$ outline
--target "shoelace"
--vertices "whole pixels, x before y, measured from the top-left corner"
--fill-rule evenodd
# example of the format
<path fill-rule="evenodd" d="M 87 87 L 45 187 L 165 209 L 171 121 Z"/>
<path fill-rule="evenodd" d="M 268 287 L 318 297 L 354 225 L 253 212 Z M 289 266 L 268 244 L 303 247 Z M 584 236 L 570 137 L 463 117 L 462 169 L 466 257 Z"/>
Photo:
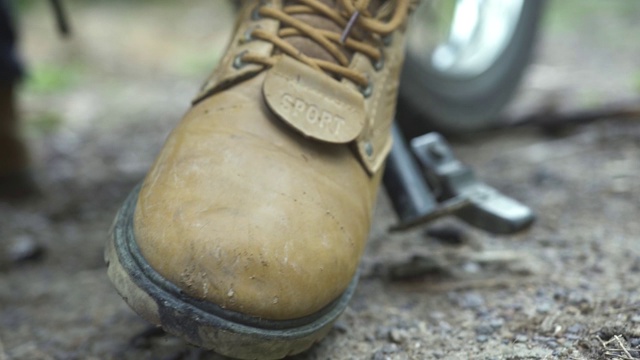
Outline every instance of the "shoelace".
<path fill-rule="evenodd" d="M 338 9 L 331 8 L 319 0 L 297 0 L 299 4 L 286 6 L 280 10 L 263 5 L 257 9 L 259 16 L 272 18 L 280 21 L 283 25 L 277 34 L 272 34 L 261 29 L 255 29 L 250 33 L 250 37 L 270 42 L 283 53 L 296 59 L 315 69 L 327 72 L 335 76 L 346 78 L 363 87 L 368 86 L 369 79 L 359 72 L 348 68 L 350 60 L 341 50 L 343 46 L 348 50 L 365 54 L 375 63 L 382 60 L 382 52 L 374 46 L 365 42 L 361 39 L 356 39 L 352 28 L 357 27 L 360 32 L 377 34 L 383 37 L 389 34 L 401 26 L 407 19 L 411 0 L 390 0 L 381 5 L 375 17 L 367 10 L 371 0 L 339 0 Z M 328 51 L 336 61 L 336 63 L 307 56 L 284 39 L 291 36 L 305 36 L 311 39 Z M 298 14 L 308 14 L 321 15 L 333 21 L 345 30 L 341 33 L 315 28 L 293 16 Z M 276 61 L 276 56 L 264 57 L 247 52 L 240 55 L 240 60 L 245 63 L 254 63 L 272 67 Z M 390 16 L 389 21 L 383 20 Z"/>

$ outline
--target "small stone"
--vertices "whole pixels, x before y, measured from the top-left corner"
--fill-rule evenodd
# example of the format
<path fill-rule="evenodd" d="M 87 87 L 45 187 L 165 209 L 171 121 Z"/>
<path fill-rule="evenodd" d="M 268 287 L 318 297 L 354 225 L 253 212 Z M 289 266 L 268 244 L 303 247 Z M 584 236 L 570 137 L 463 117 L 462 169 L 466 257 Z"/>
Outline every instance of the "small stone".
<path fill-rule="evenodd" d="M 459 294 L 459 297 L 455 300 L 457 300 L 459 306 L 463 308 L 467 308 L 476 309 L 484 305 L 484 300 L 482 296 L 477 293 L 473 292 L 469 292 L 467 293 Z"/>
<path fill-rule="evenodd" d="M 440 359 L 444 357 L 444 352 L 440 351 L 436 351 L 432 353 L 432 357 L 435 359 Z"/>
<path fill-rule="evenodd" d="M 390 328 L 386 326 L 379 326 L 376 330 L 375 335 L 376 339 L 381 340 L 385 340 L 389 338 L 390 330 Z"/>
<path fill-rule="evenodd" d="M 556 289 L 554 292 L 553 296 L 554 300 L 561 300 L 565 299 L 568 295 L 568 291 L 565 289 Z"/>
<path fill-rule="evenodd" d="M 348 326 L 342 321 L 337 321 L 333 326 L 335 330 L 339 332 L 344 334 L 345 333 L 348 331 Z"/>
<path fill-rule="evenodd" d="M 514 342 L 519 343 L 526 343 L 528 341 L 528 337 L 526 335 L 522 334 L 517 334 L 515 338 L 514 337 Z"/>
<path fill-rule="evenodd" d="M 579 306 L 583 305 L 587 305 L 590 303 L 590 299 L 587 295 L 576 292 L 571 292 L 573 293 L 570 293 L 567 300 L 570 305 L 579 307 Z"/>
<path fill-rule="evenodd" d="M 561 176 L 557 174 L 546 168 L 540 167 L 536 169 L 531 178 L 534 185 L 542 187 L 550 187 L 548 186 L 556 187 L 562 184 L 564 180 Z"/>
<path fill-rule="evenodd" d="M 551 341 L 546 342 L 546 345 L 551 349 L 555 349 L 560 345 L 555 341 L 551 340 Z"/>
<path fill-rule="evenodd" d="M 483 343 L 488 341 L 488 336 L 486 335 L 480 335 L 476 336 L 476 341 L 480 343 Z"/>
<path fill-rule="evenodd" d="M 434 311 L 429 314 L 429 317 L 434 320 L 440 320 L 445 318 L 446 316 L 444 313 L 436 311 Z"/>
<path fill-rule="evenodd" d="M 576 334 L 571 334 L 567 333 L 569 334 L 565 334 L 565 338 L 570 341 L 575 341 L 580 339 L 582 337 Z"/>
<path fill-rule="evenodd" d="M 392 343 L 390 344 L 385 344 L 381 349 L 382 353 L 387 354 L 391 354 L 397 352 L 399 349 L 397 345 Z"/>
<path fill-rule="evenodd" d="M 568 333 L 573 334 L 577 334 L 581 333 L 584 329 L 584 328 L 585 327 L 580 324 L 575 324 L 570 326 L 566 329 L 567 334 Z"/>
<path fill-rule="evenodd" d="M 9 245 L 7 253 L 10 261 L 15 262 L 20 262 L 40 259 L 44 253 L 44 248 L 40 245 L 30 236 L 26 235 L 22 235 L 15 238 L 13 242 Z"/>
<path fill-rule="evenodd" d="M 536 309 L 536 311 L 540 314 L 547 314 L 550 312 L 551 308 L 551 304 L 547 302 L 546 302 L 539 304 Z"/>
<path fill-rule="evenodd" d="M 481 324 L 475 328 L 475 331 L 477 335 L 490 335 L 494 333 L 495 331 L 495 329 L 489 324 Z"/>
<path fill-rule="evenodd" d="M 440 328 L 440 330 L 447 332 L 451 331 L 453 328 L 450 324 L 445 321 L 440 321 L 438 324 Z"/>
<path fill-rule="evenodd" d="M 482 271 L 482 268 L 478 263 L 474 262 L 465 262 L 461 267 L 464 272 L 470 274 L 476 274 Z"/>
<path fill-rule="evenodd" d="M 393 344 L 385 344 L 382 348 L 378 349 L 372 356 L 372 360 L 386 360 L 391 359 L 391 357 L 387 355 L 394 353 L 398 351 L 398 349 L 397 345 Z"/>
<path fill-rule="evenodd" d="M 404 343 L 409 337 L 407 331 L 399 329 L 392 329 L 389 333 L 389 337 L 392 342 L 399 344 Z"/>
<path fill-rule="evenodd" d="M 640 315 L 636 314 L 637 315 L 633 315 L 630 319 L 631 322 L 636 323 L 640 323 Z"/>
<path fill-rule="evenodd" d="M 555 340 L 556 339 L 552 337 L 542 336 L 534 335 L 532 339 L 533 341 L 538 342 L 547 342 L 553 340 Z"/>
<path fill-rule="evenodd" d="M 494 318 L 489 321 L 489 326 L 495 330 L 497 330 L 501 328 L 504 324 L 504 320 L 500 318 Z"/>
<path fill-rule="evenodd" d="M 636 337 L 634 338 L 630 338 L 629 341 L 630 346 L 634 348 L 640 348 L 640 337 Z"/>

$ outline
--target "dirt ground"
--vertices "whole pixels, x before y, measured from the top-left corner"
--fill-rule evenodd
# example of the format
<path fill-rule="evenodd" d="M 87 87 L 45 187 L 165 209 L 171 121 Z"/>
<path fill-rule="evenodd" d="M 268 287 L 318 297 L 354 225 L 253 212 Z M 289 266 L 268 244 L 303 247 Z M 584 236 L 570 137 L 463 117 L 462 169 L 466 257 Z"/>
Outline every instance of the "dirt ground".
<path fill-rule="evenodd" d="M 550 136 L 531 129 L 498 131 L 452 142 L 455 153 L 489 183 L 534 208 L 539 218 L 529 232 L 507 237 L 494 236 L 472 229 L 454 219 L 445 219 L 409 233 L 390 234 L 385 230 L 396 221 L 385 194 L 381 192 L 369 245 L 362 264 L 362 279 L 350 306 L 324 341 L 297 359 L 640 359 L 640 121 L 604 120 Z M 22 205 L 0 204 L 0 243 L 14 251 L 33 242 L 46 248 L 42 257 L 0 271 L 0 359 L 221 359 L 217 354 L 202 352 L 171 336 L 139 337 L 148 325 L 128 308 L 109 283 L 101 254 L 113 216 L 127 194 L 144 175 L 170 129 L 179 120 L 197 89 L 222 52 L 234 13 L 223 1 L 191 0 L 188 7 L 171 1 L 68 1 L 74 29 L 74 38 L 64 41 L 58 38 L 45 2 L 31 2 L 22 9 L 23 49 L 32 73 L 23 90 L 22 105 L 26 132 L 33 150 L 35 172 L 45 197 Z M 552 104 L 563 109 L 585 108 L 640 98 L 639 2 L 550 1 L 538 52 L 510 113 L 533 111 Z M 398 267 L 408 264 L 423 267 L 422 275 L 408 279 L 391 276 Z M 433 236 L 433 230 L 445 227 L 464 235 L 456 245 Z"/>

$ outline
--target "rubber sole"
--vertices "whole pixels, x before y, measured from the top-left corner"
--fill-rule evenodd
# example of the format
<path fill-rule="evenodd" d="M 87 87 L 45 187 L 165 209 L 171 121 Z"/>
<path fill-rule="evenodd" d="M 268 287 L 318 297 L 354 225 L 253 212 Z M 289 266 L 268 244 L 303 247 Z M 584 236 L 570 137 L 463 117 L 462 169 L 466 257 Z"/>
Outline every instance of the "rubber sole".
<path fill-rule="evenodd" d="M 112 233 L 105 250 L 105 260 L 108 265 L 108 275 L 119 293 L 134 311 L 151 323 L 161 326 L 167 332 L 183 338 L 191 344 L 239 359 L 278 359 L 305 351 L 329 332 L 334 322 L 345 309 L 357 285 L 358 276 L 356 275 L 346 290 L 339 298 L 317 313 L 304 318 L 282 321 L 266 320 L 223 309 L 214 304 L 189 297 L 159 274 L 143 259 L 135 240 L 133 225 L 133 217 L 139 191 L 139 185 L 129 196 L 117 215 L 112 229 Z"/>

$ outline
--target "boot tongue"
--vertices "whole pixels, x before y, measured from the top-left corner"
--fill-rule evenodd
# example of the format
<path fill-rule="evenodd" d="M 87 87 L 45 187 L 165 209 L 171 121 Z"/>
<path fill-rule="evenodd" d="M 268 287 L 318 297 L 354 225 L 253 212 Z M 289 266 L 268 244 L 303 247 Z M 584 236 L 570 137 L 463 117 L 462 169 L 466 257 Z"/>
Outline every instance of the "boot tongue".
<path fill-rule="evenodd" d="M 363 97 L 352 89 L 340 86 L 337 81 L 326 76 L 298 61 L 283 55 L 267 73 L 263 86 L 263 92 L 267 105 L 282 121 L 306 137 L 328 143 L 341 144 L 349 143 L 357 138 L 364 128 L 366 114 Z M 282 37 L 303 54 L 311 58 L 318 59 L 338 64 L 337 60 L 324 47 L 307 35 Z M 343 29 L 332 20 L 319 14 L 296 14 L 292 16 L 317 30 L 327 30 L 341 35 Z M 319 0 L 333 9 L 338 7 L 337 1 Z M 353 53 L 344 47 L 338 46 L 349 60 Z M 300 5 L 295 1 L 285 1 L 283 6 Z"/>
<path fill-rule="evenodd" d="M 291 44 L 303 54 L 316 59 L 337 63 L 336 59 L 322 46 L 307 36 L 302 35 L 300 36 L 291 36 L 284 39 Z M 345 29 L 331 20 L 319 14 L 297 14 L 292 16 L 317 29 L 326 30 L 341 34 Z M 331 8 L 336 9 L 340 7 L 339 2 L 335 0 L 318 0 Z M 369 10 L 374 13 L 375 9 L 379 8 L 382 1 L 378 0 L 373 0 L 369 6 Z M 344 47 L 340 47 L 349 60 L 353 53 Z M 289 0 L 284 3 L 285 6 L 292 5 L 299 5 L 296 1 Z"/>
<path fill-rule="evenodd" d="M 284 39 L 291 44 L 303 54 L 316 59 L 337 63 L 336 59 L 321 45 L 305 35 L 299 36 L 291 36 Z M 337 24 L 331 20 L 319 14 L 297 14 L 292 16 L 317 29 L 326 30 L 338 33 L 341 33 L 343 29 Z M 335 9 L 338 5 L 336 1 L 326 0 L 321 0 L 319 1 Z M 296 2 L 290 0 L 285 2 L 285 6 L 297 4 Z M 349 59 L 352 55 L 345 48 L 343 51 Z"/>

